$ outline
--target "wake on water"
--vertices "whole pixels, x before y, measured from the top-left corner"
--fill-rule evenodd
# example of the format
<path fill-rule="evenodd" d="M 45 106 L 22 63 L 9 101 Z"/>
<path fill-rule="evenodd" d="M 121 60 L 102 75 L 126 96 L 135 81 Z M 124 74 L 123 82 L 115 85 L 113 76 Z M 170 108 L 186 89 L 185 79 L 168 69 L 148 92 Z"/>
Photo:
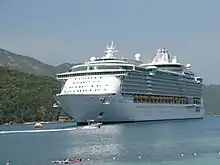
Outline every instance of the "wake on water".
<path fill-rule="evenodd" d="M 41 129 L 37 130 L 27 130 L 13 131 L 0 131 L 0 134 L 9 134 L 24 133 L 34 133 L 49 132 L 56 132 L 67 131 L 71 131 L 75 130 L 86 129 L 82 127 L 75 128 L 77 127 L 73 128 L 69 128 L 57 129 L 49 129 L 39 130 Z M 88 128 L 91 129 L 98 129 L 96 128 Z"/>

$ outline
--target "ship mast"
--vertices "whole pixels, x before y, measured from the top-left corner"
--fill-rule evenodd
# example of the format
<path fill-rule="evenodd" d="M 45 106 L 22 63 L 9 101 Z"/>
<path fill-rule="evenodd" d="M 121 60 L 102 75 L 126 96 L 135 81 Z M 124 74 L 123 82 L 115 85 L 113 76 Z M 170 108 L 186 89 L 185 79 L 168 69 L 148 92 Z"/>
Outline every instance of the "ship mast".
<path fill-rule="evenodd" d="M 115 58 L 113 54 L 116 52 L 117 52 L 119 51 L 115 49 L 116 44 L 115 43 L 113 40 L 110 47 L 107 45 L 105 52 L 105 54 L 104 58 Z"/>

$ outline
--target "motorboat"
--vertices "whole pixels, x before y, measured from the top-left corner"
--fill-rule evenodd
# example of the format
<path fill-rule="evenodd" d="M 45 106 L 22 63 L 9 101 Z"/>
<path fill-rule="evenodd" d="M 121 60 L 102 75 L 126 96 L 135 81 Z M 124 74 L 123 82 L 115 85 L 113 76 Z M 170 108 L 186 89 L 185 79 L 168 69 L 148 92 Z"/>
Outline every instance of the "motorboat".
<path fill-rule="evenodd" d="M 89 129 L 100 128 L 102 124 L 102 123 L 97 122 L 94 120 L 88 120 L 87 123 L 89 125 L 84 126 L 83 129 Z"/>
<path fill-rule="evenodd" d="M 34 128 L 43 128 L 43 126 L 40 122 L 36 122 L 34 126 Z"/>

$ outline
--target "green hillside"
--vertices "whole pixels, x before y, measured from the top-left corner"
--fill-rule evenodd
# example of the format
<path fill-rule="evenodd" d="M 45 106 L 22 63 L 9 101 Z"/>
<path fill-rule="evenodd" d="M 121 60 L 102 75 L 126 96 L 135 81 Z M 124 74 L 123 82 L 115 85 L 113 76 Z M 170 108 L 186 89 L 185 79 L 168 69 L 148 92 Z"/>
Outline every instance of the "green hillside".
<path fill-rule="evenodd" d="M 56 108 L 52 107 L 55 102 L 54 95 L 60 91 L 60 83 L 51 77 L 43 76 L 38 76 L 31 74 L 20 72 L 16 70 L 8 69 L 9 68 L 0 67 L 0 94 L 1 92 L 0 99 L 0 123 L 3 123 L 11 121 L 18 122 L 22 122 L 42 120 L 46 121 L 57 120 L 61 110 Z"/>

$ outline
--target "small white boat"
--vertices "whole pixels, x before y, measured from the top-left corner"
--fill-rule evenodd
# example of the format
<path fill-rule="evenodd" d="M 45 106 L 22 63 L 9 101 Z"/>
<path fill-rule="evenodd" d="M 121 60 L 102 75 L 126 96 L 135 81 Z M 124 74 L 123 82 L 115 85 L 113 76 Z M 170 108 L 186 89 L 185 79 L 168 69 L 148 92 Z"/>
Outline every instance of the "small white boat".
<path fill-rule="evenodd" d="M 34 126 L 34 128 L 43 128 L 43 126 L 40 122 L 36 122 Z"/>
<path fill-rule="evenodd" d="M 102 123 L 97 122 L 93 120 L 89 120 L 87 121 L 88 125 L 81 127 L 84 129 L 89 129 L 100 128 L 102 124 Z"/>

